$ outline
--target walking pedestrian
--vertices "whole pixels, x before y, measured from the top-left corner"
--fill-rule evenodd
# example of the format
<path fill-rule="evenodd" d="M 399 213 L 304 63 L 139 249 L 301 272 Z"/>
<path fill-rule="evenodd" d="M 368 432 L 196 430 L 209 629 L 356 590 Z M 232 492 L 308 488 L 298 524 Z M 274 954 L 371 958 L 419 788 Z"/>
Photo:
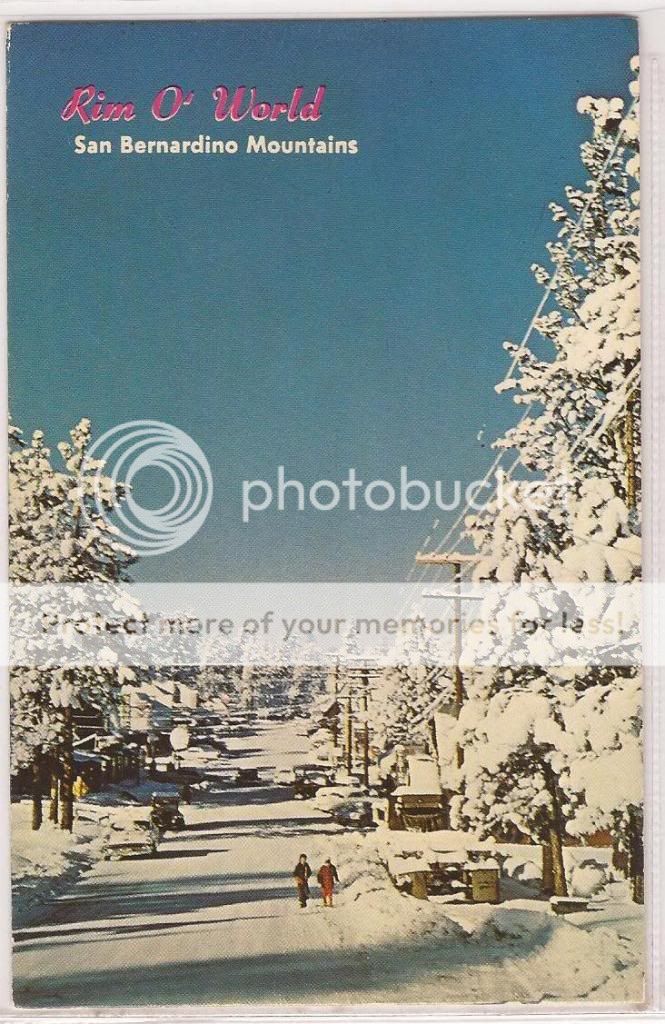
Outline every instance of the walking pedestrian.
<path fill-rule="evenodd" d="M 339 879 L 336 867 L 328 857 L 325 862 L 320 868 L 317 874 L 317 880 L 322 889 L 323 901 L 324 906 L 333 907 L 333 900 L 334 884 L 339 882 Z"/>
<path fill-rule="evenodd" d="M 309 879 L 311 875 L 311 869 L 308 863 L 306 854 L 301 854 L 292 874 L 295 879 L 300 907 L 304 909 L 307 905 L 307 901 L 310 895 L 309 884 Z"/>

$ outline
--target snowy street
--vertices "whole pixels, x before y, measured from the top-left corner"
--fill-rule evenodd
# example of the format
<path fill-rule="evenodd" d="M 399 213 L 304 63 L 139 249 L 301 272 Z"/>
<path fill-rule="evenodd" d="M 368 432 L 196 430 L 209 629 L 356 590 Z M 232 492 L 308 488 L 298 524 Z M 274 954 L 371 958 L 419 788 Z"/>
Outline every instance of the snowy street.
<path fill-rule="evenodd" d="M 167 834 L 156 859 L 138 857 L 99 863 L 67 894 L 46 905 L 41 923 L 18 932 L 15 962 L 16 1000 L 23 1005 L 116 1005 L 120 1002 L 148 1004 L 157 998 L 170 1003 L 235 1001 L 244 998 L 269 999 L 325 992 L 338 999 L 345 989 L 360 996 L 370 984 L 365 962 L 358 959 L 358 949 L 341 949 L 314 900 L 304 912 L 298 907 L 291 873 L 299 852 L 325 850 L 325 835 L 340 830 L 305 802 L 290 800 L 287 788 L 270 786 L 206 795 L 206 803 L 184 808 L 189 829 L 182 835 Z M 235 766 L 252 764 L 267 771 L 303 760 L 304 745 L 289 727 L 265 731 L 266 750 L 256 751 L 257 735 L 229 742 Z"/>
<path fill-rule="evenodd" d="M 102 1006 L 263 1001 L 346 1003 L 396 1001 L 508 1001 L 573 996 L 597 989 L 599 998 L 638 997 L 640 979 L 634 971 L 614 979 L 612 991 L 604 992 L 611 954 L 623 956 L 626 968 L 634 964 L 640 916 L 624 907 L 601 912 L 584 930 L 552 916 L 532 901 L 514 900 L 510 907 L 445 907 L 399 895 L 370 861 L 378 839 L 341 829 L 306 801 L 292 800 L 288 788 L 269 784 L 262 787 L 205 794 L 200 803 L 184 808 L 188 827 L 181 835 L 167 834 L 157 858 L 141 857 L 99 862 L 68 891 L 46 903 L 38 922 L 16 931 L 15 998 L 21 1006 Z M 258 725 L 252 735 L 230 741 L 230 763 L 259 767 L 269 779 L 271 771 L 304 760 L 305 739 L 291 725 Z M 317 885 L 312 886 L 313 899 L 305 910 L 299 909 L 290 873 L 300 852 L 307 853 L 314 872 L 328 854 L 338 863 L 343 886 L 333 910 L 323 909 Z M 556 990 L 559 957 L 573 953 L 580 961 L 564 992 Z M 609 923 L 620 921 L 619 936 Z"/>

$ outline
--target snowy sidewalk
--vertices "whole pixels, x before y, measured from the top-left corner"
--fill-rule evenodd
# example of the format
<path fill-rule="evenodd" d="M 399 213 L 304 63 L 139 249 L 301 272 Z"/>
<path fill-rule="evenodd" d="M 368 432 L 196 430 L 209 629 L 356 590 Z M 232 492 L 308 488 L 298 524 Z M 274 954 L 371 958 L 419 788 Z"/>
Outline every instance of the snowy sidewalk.
<path fill-rule="evenodd" d="M 98 827 L 89 823 L 77 822 L 74 834 L 61 830 L 57 825 L 44 821 L 40 830 L 36 832 L 31 829 L 32 807 L 30 801 L 25 800 L 11 806 L 12 856 L 12 913 L 14 929 L 42 916 L 46 902 L 69 887 L 103 855 L 103 838 Z"/>

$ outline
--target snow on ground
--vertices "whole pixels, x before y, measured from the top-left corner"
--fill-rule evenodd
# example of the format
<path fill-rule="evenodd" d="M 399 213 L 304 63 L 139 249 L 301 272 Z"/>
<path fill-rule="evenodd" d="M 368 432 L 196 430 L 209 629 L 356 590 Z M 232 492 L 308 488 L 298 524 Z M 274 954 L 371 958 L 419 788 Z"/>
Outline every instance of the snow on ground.
<path fill-rule="evenodd" d="M 43 802 L 44 820 L 40 829 L 34 832 L 31 827 L 32 811 L 31 800 L 25 799 L 11 806 L 12 856 L 11 860 L 13 921 L 15 927 L 23 927 L 39 914 L 44 903 L 62 892 L 103 857 L 108 837 L 110 820 L 120 821 L 124 818 L 147 817 L 147 808 L 137 811 L 137 806 L 149 804 L 152 791 L 174 792 L 174 786 L 148 780 L 139 784 L 123 782 L 75 802 L 74 828 L 71 834 L 46 819 L 47 801 Z"/>
<path fill-rule="evenodd" d="M 30 801 L 25 800 L 11 806 L 12 852 L 11 864 L 12 874 L 13 921 L 15 927 L 23 925 L 40 912 L 45 902 L 69 886 L 102 855 L 103 838 L 98 827 L 91 823 L 78 823 L 73 835 L 46 821 L 39 831 L 31 831 L 32 806 Z"/>
<path fill-rule="evenodd" d="M 364 837 L 343 833 L 313 846 L 313 861 L 317 863 L 329 855 L 337 865 L 343 885 L 337 900 L 337 913 L 330 923 L 341 945 L 349 934 L 364 946 L 379 946 L 389 941 L 399 948 L 401 969 L 408 974 L 410 962 L 431 962 L 432 976 L 418 979 L 418 992 L 406 985 L 403 996 L 419 1002 L 440 999 L 440 971 L 464 958 L 495 965 L 491 992 L 481 990 L 489 1001 L 515 1001 L 573 1000 L 590 997 L 610 1001 L 637 1002 L 643 997 L 641 968 L 643 919 L 641 909 L 629 901 L 627 885 L 616 885 L 587 912 L 557 918 L 543 898 L 516 898 L 500 905 L 457 903 L 434 897 L 425 902 L 400 893 L 389 882 L 385 868 L 385 854 L 396 834 L 369 833 Z M 456 999 L 475 1001 L 457 989 Z M 442 844 L 434 840 L 434 849 Z"/>
<path fill-rule="evenodd" d="M 240 790 L 221 783 L 196 795 L 196 802 L 185 809 L 187 831 L 167 837 L 156 856 L 97 863 L 67 890 L 48 901 L 38 921 L 17 930 L 14 962 L 16 999 L 20 1006 L 108 1006 L 247 1003 L 260 1004 L 503 1003 L 590 999 L 601 1002 L 638 1003 L 642 994 L 640 963 L 643 927 L 640 909 L 626 900 L 625 887 L 608 887 L 589 911 L 559 918 L 518 879 L 508 880 L 505 902 L 498 906 L 451 904 L 444 897 L 420 901 L 396 891 L 385 870 L 386 857 L 403 845 L 423 840 L 406 833 L 342 829 L 310 801 L 293 801 L 290 790 L 271 781 L 293 762 L 306 761 L 306 740 L 292 723 L 279 726 L 258 725 L 253 733 L 232 741 L 226 766 L 259 767 L 266 782 L 259 787 Z M 322 906 L 317 885 L 307 909 L 299 909 L 291 873 L 299 853 L 306 852 L 315 871 L 328 855 L 337 864 L 342 885 L 331 910 Z M 439 846 L 461 841 L 459 835 L 449 833 L 427 838 Z"/>

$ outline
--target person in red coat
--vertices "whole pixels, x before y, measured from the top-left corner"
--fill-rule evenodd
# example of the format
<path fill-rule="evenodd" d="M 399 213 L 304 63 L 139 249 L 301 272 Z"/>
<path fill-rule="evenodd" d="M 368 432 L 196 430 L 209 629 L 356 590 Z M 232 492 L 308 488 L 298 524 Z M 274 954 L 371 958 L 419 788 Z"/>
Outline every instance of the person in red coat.
<path fill-rule="evenodd" d="M 333 895 L 335 882 L 339 882 L 337 870 L 329 857 L 320 868 L 317 874 L 317 880 L 322 890 L 324 906 L 333 907 Z"/>

